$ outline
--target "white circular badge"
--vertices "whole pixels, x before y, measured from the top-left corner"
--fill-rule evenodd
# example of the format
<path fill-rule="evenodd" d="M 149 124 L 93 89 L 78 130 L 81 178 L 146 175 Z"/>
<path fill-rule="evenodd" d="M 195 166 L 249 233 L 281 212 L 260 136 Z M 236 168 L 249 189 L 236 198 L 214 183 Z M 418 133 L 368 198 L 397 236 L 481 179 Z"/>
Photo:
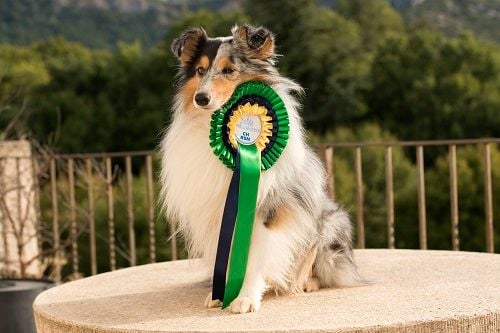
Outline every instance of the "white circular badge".
<path fill-rule="evenodd" d="M 237 142 L 246 145 L 250 145 L 256 142 L 259 138 L 262 130 L 262 126 L 261 121 L 259 116 L 253 115 L 244 115 L 236 125 L 236 132 L 235 134 Z"/>

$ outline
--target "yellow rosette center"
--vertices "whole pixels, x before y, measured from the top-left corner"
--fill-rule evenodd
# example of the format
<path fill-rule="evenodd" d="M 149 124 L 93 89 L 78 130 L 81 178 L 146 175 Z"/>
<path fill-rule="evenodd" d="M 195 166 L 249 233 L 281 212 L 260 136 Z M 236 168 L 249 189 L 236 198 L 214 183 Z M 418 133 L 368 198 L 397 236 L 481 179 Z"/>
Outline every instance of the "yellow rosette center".
<path fill-rule="evenodd" d="M 229 118 L 228 127 L 228 137 L 231 144 L 236 150 L 239 144 L 245 144 L 243 145 L 255 144 L 259 151 L 263 151 L 271 139 L 273 126 L 271 122 L 273 117 L 267 116 L 266 108 L 257 104 L 251 104 L 248 101 L 246 104 L 238 106 L 238 107 Z"/>

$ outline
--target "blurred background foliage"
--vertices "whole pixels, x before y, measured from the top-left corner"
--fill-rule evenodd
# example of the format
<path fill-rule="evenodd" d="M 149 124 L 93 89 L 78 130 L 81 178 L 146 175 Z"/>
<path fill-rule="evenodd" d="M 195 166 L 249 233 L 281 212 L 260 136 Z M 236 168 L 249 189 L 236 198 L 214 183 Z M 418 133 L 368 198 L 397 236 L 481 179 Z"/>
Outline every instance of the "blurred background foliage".
<path fill-rule="evenodd" d="M 234 22 L 265 25 L 275 33 L 280 71 L 300 83 L 305 89 L 302 114 L 312 142 L 379 141 L 500 137 L 500 54 L 498 21 L 500 6 L 497 0 L 466 1 L 450 0 L 332 0 L 328 1 L 300 0 L 216 0 L 165 1 L 157 0 L 55 0 L 33 1 L 3 0 L 0 4 L 0 139 L 12 139 L 28 135 L 58 152 L 71 153 L 154 149 L 170 119 L 170 104 L 175 91 L 176 60 L 169 50 L 172 39 L 190 26 L 203 26 L 211 36 L 228 36 Z M 463 249 L 484 250 L 484 211 L 481 149 L 467 147 L 458 149 L 460 228 Z M 418 248 L 418 222 L 414 150 L 395 148 L 393 152 L 397 247 Z M 426 180 L 428 188 L 429 247 L 434 248 L 451 248 L 449 221 L 449 179 L 446 149 L 426 150 Z M 386 246 L 384 149 L 370 148 L 363 151 L 363 159 L 367 245 L 374 247 Z M 338 149 L 335 155 L 337 198 L 355 214 L 353 151 Z M 494 198 L 500 198 L 500 149 L 492 146 Z M 145 180 L 139 163 L 133 163 L 138 184 Z M 124 214 L 124 198 L 117 196 L 117 213 Z M 494 200 L 495 221 L 500 221 L 500 200 Z M 139 235 L 138 246 L 147 249 L 147 237 Z M 98 206 L 96 214 L 105 221 L 105 207 Z M 138 228 L 142 230 L 145 218 L 137 212 Z M 496 250 L 500 250 L 500 228 L 496 228 Z M 140 185 L 134 195 L 145 201 Z M 127 231 L 118 225 L 117 237 Z M 78 202 L 85 207 L 83 194 Z M 146 252 L 139 261 L 145 262 Z M 119 193 L 121 179 L 116 185 Z"/>
<path fill-rule="evenodd" d="M 10 41 L 0 45 L 0 128 L 5 128 L 15 115 L 19 119 L 9 132 L 3 132 L 3 137 L 15 137 L 20 132 L 30 132 L 40 142 L 47 143 L 60 152 L 74 152 L 152 149 L 158 143 L 160 130 L 169 122 L 169 107 L 173 95 L 177 62 L 169 49 L 170 41 L 188 27 L 201 25 L 213 36 L 229 35 L 231 26 L 237 21 L 265 25 L 276 34 L 277 52 L 282 55 L 278 65 L 282 73 L 298 81 L 307 90 L 303 102 L 303 115 L 308 129 L 322 135 L 342 126 L 356 127 L 365 123 L 376 123 L 400 139 L 434 139 L 500 136 L 500 49 L 493 39 L 479 39 L 472 31 L 480 28 L 470 24 L 471 32 L 464 29 L 457 37 L 449 37 L 430 23 L 411 21 L 405 13 L 423 11 L 430 2 L 447 2 L 452 8 L 459 7 L 465 12 L 476 12 L 480 9 L 500 15 L 500 9 L 493 1 L 416 1 L 357 0 L 317 1 L 310 0 L 242 1 L 201 1 L 107 0 L 85 2 L 74 0 L 17 1 L 9 0 L 3 2 L 0 40 Z M 99 32 L 80 27 L 75 37 L 66 28 L 67 11 L 78 13 L 88 26 L 99 27 Z M 119 27 L 125 29 L 103 45 L 86 42 L 110 35 Z M 51 21 L 41 23 L 45 18 L 52 18 L 54 29 L 45 28 Z M 22 24 L 19 20 L 27 15 L 34 17 Z M 163 24 L 149 28 L 147 22 Z M 121 17 L 141 18 L 140 24 L 131 19 Z M 138 26 L 148 31 L 129 30 Z M 152 12 L 160 18 L 151 19 Z"/>

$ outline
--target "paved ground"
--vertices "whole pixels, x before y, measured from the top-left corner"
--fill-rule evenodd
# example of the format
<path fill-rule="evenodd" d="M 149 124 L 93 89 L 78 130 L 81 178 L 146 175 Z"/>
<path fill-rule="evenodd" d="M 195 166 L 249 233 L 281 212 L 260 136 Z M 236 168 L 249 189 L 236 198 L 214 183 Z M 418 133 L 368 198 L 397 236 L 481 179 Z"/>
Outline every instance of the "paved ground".
<path fill-rule="evenodd" d="M 180 261 L 148 265 L 125 269 L 65 284 L 47 291 L 38 297 L 34 305 L 39 333 L 79 332 L 170 332 L 174 331 L 233 332 L 245 331 L 262 332 L 500 332 L 500 255 L 463 252 L 395 250 L 356 250 L 355 255 L 363 275 L 379 282 L 371 286 L 356 288 L 322 290 L 318 292 L 293 296 L 266 296 L 260 312 L 241 315 L 234 315 L 219 309 L 203 309 L 203 302 L 210 288 L 198 261 Z"/>

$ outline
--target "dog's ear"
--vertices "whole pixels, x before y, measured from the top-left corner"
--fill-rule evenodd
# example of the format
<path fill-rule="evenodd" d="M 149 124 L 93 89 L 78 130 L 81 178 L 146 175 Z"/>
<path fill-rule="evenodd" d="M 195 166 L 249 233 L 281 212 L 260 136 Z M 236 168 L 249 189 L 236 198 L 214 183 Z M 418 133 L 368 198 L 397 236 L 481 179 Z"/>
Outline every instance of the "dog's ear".
<path fill-rule="evenodd" d="M 246 49 L 259 59 L 266 60 L 274 56 L 274 38 L 272 33 L 267 29 L 261 26 L 257 28 L 246 24 L 241 26 L 237 25 L 232 28 L 232 33 L 235 44 L 241 48 Z"/>
<path fill-rule="evenodd" d="M 204 29 L 202 28 L 193 28 L 186 31 L 172 42 L 171 47 L 172 52 L 178 57 L 183 65 L 191 61 L 195 55 L 197 50 L 201 45 L 207 41 L 208 37 Z"/>

